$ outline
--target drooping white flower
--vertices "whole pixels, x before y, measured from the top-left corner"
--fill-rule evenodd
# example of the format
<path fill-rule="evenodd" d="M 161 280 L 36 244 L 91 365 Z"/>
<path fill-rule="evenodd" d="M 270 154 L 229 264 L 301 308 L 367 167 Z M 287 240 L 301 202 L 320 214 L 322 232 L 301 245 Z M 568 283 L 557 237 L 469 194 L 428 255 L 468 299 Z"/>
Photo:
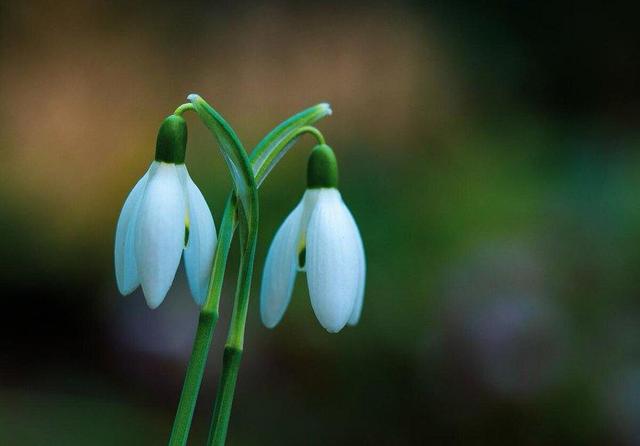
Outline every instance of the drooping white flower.
<path fill-rule="evenodd" d="M 181 117 L 173 115 L 164 121 L 159 133 L 155 159 L 146 173 L 137 183 L 126 199 L 117 224 L 115 242 L 115 267 L 118 289 L 124 295 L 130 294 L 141 284 L 148 306 L 153 309 L 161 304 L 173 282 L 180 260 L 183 255 L 188 282 L 194 300 L 199 304 L 203 303 L 206 295 L 217 238 L 213 218 L 202 194 L 190 177 L 184 163 L 184 156 L 186 144 L 186 125 Z"/>
<path fill-rule="evenodd" d="M 359 320 L 363 305 L 366 265 L 363 244 L 357 225 L 337 189 L 337 165 L 332 151 L 326 144 L 315 148 L 310 157 L 308 168 L 308 188 L 301 201 L 280 227 L 270 247 L 264 268 L 260 300 L 261 321 L 271 329 L 280 321 L 290 301 L 297 271 L 306 272 L 311 303 L 316 316 L 323 327 L 330 332 L 339 332 L 346 324 L 355 325 Z"/>

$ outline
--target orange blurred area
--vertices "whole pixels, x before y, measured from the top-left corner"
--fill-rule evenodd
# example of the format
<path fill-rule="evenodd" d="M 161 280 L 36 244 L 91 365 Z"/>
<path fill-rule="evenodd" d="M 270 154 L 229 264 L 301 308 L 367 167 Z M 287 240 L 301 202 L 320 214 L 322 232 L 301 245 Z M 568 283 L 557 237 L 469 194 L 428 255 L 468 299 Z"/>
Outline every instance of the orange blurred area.
<path fill-rule="evenodd" d="M 111 209 L 117 206 L 133 175 L 141 169 L 152 152 L 155 132 L 161 118 L 186 99 L 186 94 L 196 90 L 225 114 L 251 147 L 269 128 L 299 109 L 321 101 L 330 101 L 337 117 L 326 124 L 334 144 L 341 145 L 362 134 L 358 141 L 376 150 L 397 151 L 449 123 L 456 112 L 456 85 L 439 51 L 436 33 L 406 11 L 386 7 L 354 8 L 352 12 L 294 11 L 285 5 L 270 4 L 237 6 L 222 19 L 215 7 L 206 8 L 201 17 L 188 14 L 189 26 L 171 22 L 171 10 L 157 21 L 140 11 L 140 18 L 120 21 L 106 5 L 81 2 L 53 6 L 44 2 L 39 5 L 10 6 L 6 33 L 11 37 L 3 52 L 2 88 L 3 125 L 10 129 L 3 137 L 8 154 L 3 157 L 9 168 L 8 188 L 22 200 L 33 200 L 60 237 L 76 237 L 90 225 L 110 226 Z M 75 203 L 62 213 L 50 208 L 52 203 Z"/>

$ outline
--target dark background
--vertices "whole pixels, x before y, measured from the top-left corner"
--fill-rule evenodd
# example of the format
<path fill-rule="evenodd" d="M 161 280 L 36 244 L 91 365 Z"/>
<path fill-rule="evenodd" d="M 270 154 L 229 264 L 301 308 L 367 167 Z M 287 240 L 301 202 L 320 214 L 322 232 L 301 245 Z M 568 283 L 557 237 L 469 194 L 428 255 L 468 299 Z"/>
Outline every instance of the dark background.
<path fill-rule="evenodd" d="M 303 139 L 261 187 L 261 227 L 248 332 L 229 435 L 228 445 L 573 444 L 640 445 L 640 35 L 632 3 L 446 2 L 294 3 L 278 2 L 1 2 L 0 6 L 0 283 L 0 445 L 155 445 L 167 442 L 198 314 L 181 271 L 161 308 L 149 311 L 139 290 L 124 299 L 117 293 L 113 269 L 113 236 L 122 201 L 152 160 L 158 123 L 192 92 L 198 92 L 229 120 L 249 149 L 280 120 L 316 102 L 329 101 L 335 113 L 317 125 L 336 151 L 341 169 L 341 192 L 359 225 L 367 251 L 368 273 L 364 310 L 360 325 L 329 336 L 312 316 L 303 275 L 283 322 L 274 331 L 264 328 L 258 318 L 257 293 L 266 249 L 277 228 L 303 194 L 305 160 L 312 142 Z M 190 131 L 187 165 L 219 222 L 230 181 L 212 138 L 193 115 L 187 115 Z M 237 247 L 234 243 L 223 295 L 223 310 L 196 414 L 191 444 L 203 444 L 212 407 L 236 273 Z"/>

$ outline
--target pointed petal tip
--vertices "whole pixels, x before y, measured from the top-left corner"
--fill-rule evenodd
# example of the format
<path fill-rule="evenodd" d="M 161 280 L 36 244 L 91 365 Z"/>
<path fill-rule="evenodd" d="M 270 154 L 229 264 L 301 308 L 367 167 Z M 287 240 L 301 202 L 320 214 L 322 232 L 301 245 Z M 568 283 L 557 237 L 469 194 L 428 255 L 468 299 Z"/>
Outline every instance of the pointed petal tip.
<path fill-rule="evenodd" d="M 263 324 L 266 328 L 271 329 L 275 328 L 279 324 L 283 317 L 289 302 L 290 296 L 281 296 L 285 298 L 285 302 L 274 302 L 273 296 L 268 300 L 263 297 L 264 296 L 261 292 L 260 301 L 260 317 Z M 279 305 L 274 305 L 275 303 Z"/>
<path fill-rule="evenodd" d="M 204 303 L 205 299 L 205 296 L 197 295 L 193 294 L 193 291 L 190 292 L 192 293 L 190 293 L 195 303 L 198 307 L 202 307 Z"/>
<path fill-rule="evenodd" d="M 116 279 L 118 292 L 123 296 L 125 296 L 129 295 L 135 291 L 138 288 L 139 284 L 136 284 L 136 285 L 132 287 L 126 288 L 122 285 Z"/>
<path fill-rule="evenodd" d="M 157 294 L 144 292 L 145 300 L 149 309 L 153 310 L 157 309 L 164 300 L 166 296 L 166 293 L 162 294 L 162 293 Z"/>
<path fill-rule="evenodd" d="M 154 310 L 158 308 L 160 304 L 161 303 L 154 303 L 150 302 L 147 300 L 146 302 L 148 307 L 150 310 Z"/>
<path fill-rule="evenodd" d="M 264 326 L 268 329 L 273 329 L 277 326 L 279 321 L 268 320 L 264 315 L 261 315 L 261 320 Z"/>
<path fill-rule="evenodd" d="M 334 334 L 340 332 L 345 326 L 345 324 L 340 325 L 338 324 L 327 324 L 320 321 L 321 324 L 325 330 L 329 333 Z"/>
<path fill-rule="evenodd" d="M 327 332 L 332 333 L 337 333 L 347 326 L 348 322 L 344 316 L 336 314 L 324 314 L 314 309 L 314 312 L 319 323 Z"/>

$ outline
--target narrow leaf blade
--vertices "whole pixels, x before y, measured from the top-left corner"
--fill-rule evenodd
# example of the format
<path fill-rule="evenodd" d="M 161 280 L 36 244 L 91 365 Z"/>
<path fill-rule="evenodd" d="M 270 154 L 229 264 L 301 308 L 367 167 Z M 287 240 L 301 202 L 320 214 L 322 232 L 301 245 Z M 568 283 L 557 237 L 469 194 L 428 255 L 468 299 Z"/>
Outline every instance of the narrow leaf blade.
<path fill-rule="evenodd" d="M 332 111 L 328 103 L 321 103 L 304 110 L 292 116 L 277 126 L 262 139 L 249 156 L 255 177 L 256 184 L 260 185 L 267 175 L 293 144 L 296 140 L 291 138 L 300 128 L 310 125 L 327 116 L 331 115 Z"/>

